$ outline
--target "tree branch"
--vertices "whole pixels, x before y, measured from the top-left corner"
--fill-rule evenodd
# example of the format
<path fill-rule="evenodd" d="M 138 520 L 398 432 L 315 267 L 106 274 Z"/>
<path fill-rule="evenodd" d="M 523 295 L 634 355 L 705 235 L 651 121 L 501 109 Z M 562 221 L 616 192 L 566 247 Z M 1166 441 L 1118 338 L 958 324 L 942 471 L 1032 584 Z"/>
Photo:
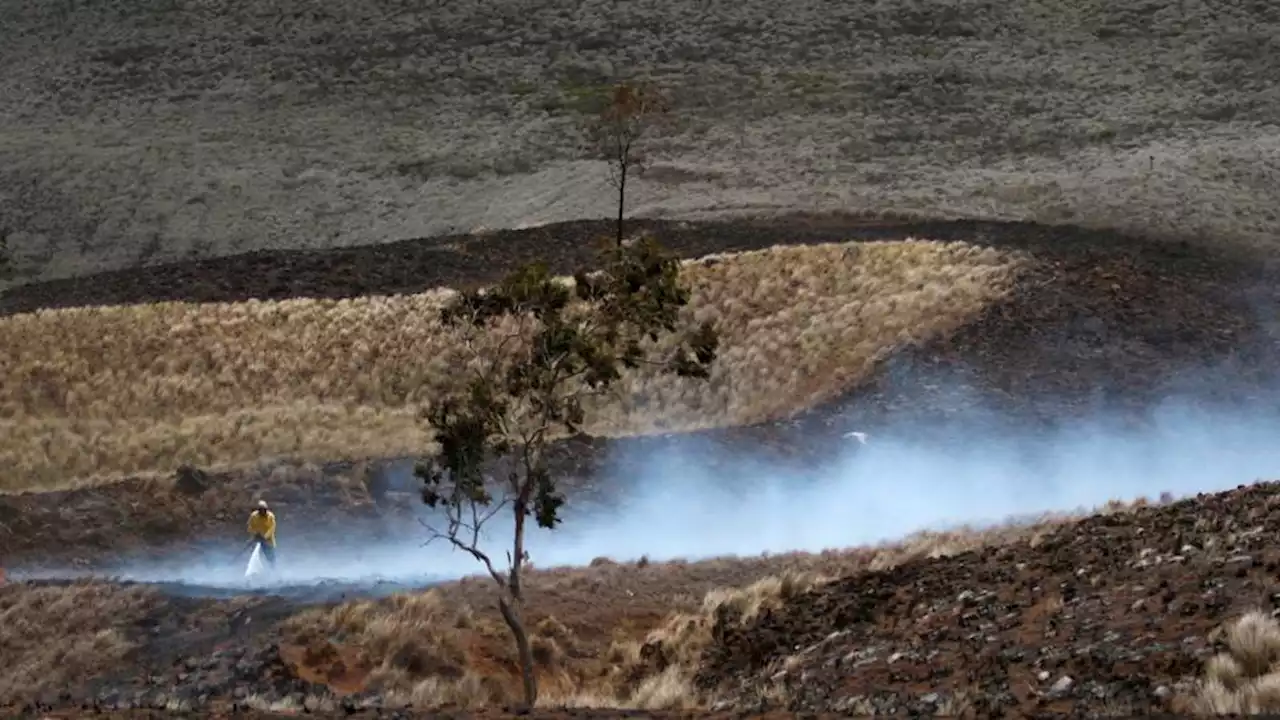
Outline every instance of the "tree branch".
<path fill-rule="evenodd" d="M 456 549 L 464 551 L 483 564 L 490 576 L 505 591 L 508 587 L 507 582 L 503 575 L 498 572 L 488 555 L 479 548 L 479 537 L 482 526 L 508 503 L 505 499 L 488 507 L 482 518 L 478 516 L 477 503 L 468 503 L 476 520 L 469 526 L 462 522 L 458 514 L 451 507 L 446 513 L 449 529 L 443 533 L 421 518 L 417 521 L 429 532 L 429 537 L 424 546 L 438 539 L 444 540 Z M 471 542 L 465 542 L 457 537 L 459 529 L 468 529 L 471 533 Z"/>

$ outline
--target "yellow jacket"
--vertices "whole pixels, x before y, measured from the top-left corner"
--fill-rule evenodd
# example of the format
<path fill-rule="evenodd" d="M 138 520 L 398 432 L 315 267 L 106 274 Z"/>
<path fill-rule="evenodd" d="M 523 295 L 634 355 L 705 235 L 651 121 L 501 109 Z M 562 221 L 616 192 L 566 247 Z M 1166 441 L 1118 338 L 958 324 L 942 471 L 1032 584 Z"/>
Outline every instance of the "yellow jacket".
<path fill-rule="evenodd" d="M 247 527 L 250 534 L 255 535 L 260 535 L 264 537 L 268 545 L 275 547 L 275 541 L 276 521 L 274 515 L 271 511 L 267 511 L 264 516 L 255 510 L 250 516 Z"/>

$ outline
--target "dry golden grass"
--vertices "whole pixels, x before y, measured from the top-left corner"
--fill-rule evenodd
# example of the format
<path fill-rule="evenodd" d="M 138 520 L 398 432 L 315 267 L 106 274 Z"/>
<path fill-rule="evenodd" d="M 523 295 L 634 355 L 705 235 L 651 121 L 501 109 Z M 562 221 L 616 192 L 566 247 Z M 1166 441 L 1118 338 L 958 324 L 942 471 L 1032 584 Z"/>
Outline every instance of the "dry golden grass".
<path fill-rule="evenodd" d="M 468 707 L 508 703 L 516 698 L 502 678 L 516 672 L 507 628 L 495 617 L 478 618 L 469 605 L 449 605 L 437 591 L 397 595 L 383 602 L 360 601 L 325 610 L 313 610 L 291 618 L 284 627 L 302 650 L 284 654 L 304 676 L 343 690 L 375 686 L 388 690 L 388 701 L 423 707 L 455 706 Z M 553 618 L 544 618 L 529 627 L 536 660 L 542 673 L 553 671 L 561 664 L 566 646 L 573 642 L 571 633 Z"/>
<path fill-rule="evenodd" d="M 1037 545 L 1043 537 L 1083 515 L 1055 514 L 1015 521 L 996 527 L 918 533 L 896 542 L 847 550 L 742 558 L 721 558 L 697 562 L 621 563 L 600 559 L 587 568 L 555 568 L 531 572 L 526 580 L 528 622 L 538 653 L 542 705 L 554 707 L 614 707 L 651 710 L 700 708 L 712 701 L 691 684 L 704 651 L 710 646 L 716 616 L 726 611 L 736 622 L 748 623 L 766 608 L 777 607 L 830 578 L 889 568 L 914 560 L 948 556 L 988 546 L 1022 543 Z M 286 631 L 296 645 L 320 648 L 294 655 L 305 676 L 343 689 L 378 682 L 392 697 L 424 707 L 447 703 L 475 707 L 514 701 L 520 690 L 512 642 L 494 606 L 492 581 L 478 576 L 425 592 L 314 610 L 291 619 Z M 1143 499 L 1133 503 L 1110 502 L 1096 513 L 1128 512 L 1149 504 Z M 359 671 L 334 680 L 333 657 L 345 657 L 343 671 L 357 666 Z"/>
<path fill-rule="evenodd" d="M 404 455 L 430 450 L 429 429 L 417 417 L 422 405 L 459 377 L 455 369 L 469 353 L 435 315 L 451 291 L 440 289 L 413 296 L 199 305 L 178 303 L 46 311 L 0 319 L 0 377 L 0 464 L 9 469 L 0 491 L 44 490 L 99 483 L 133 475 L 170 472 L 184 462 L 214 468 L 242 465 L 266 457 L 331 460 Z M 967 244 L 911 241 L 790 247 L 689 261 L 685 266 L 695 294 L 687 316 L 719 322 L 723 352 L 708 383 L 637 373 L 621 382 L 619 397 L 593 408 L 588 431 L 608 435 L 684 430 L 749 423 L 784 416 L 834 396 L 863 380 L 879 360 L 896 348 L 953 330 L 1005 294 L 1025 258 Z"/>
<path fill-rule="evenodd" d="M 1260 610 L 1254 610 L 1237 619 L 1226 631 L 1226 651 L 1208 659 L 1196 694 L 1191 703 L 1192 709 L 1199 714 L 1268 714 L 1280 712 L 1280 623 L 1269 614 Z"/>
<path fill-rule="evenodd" d="M 114 669 L 135 645 L 118 629 L 132 625 L 160 601 L 155 592 L 141 588 L 121 588 L 99 583 L 78 583 L 65 587 L 30 587 L 19 585 L 0 586 L 0 703 L 21 703 L 35 699 L 47 692 L 56 692 Z"/>
<path fill-rule="evenodd" d="M 713 628 L 721 615 L 740 625 L 748 625 L 767 609 L 778 609 L 790 600 L 827 581 L 825 576 L 809 571 L 789 571 L 779 575 L 765 577 L 742 588 L 719 588 L 705 594 L 700 612 L 674 615 L 645 639 L 644 647 L 657 658 L 661 670 L 636 681 L 637 672 L 651 666 L 639 652 L 630 667 L 622 665 L 613 681 L 627 700 L 624 706 L 650 710 L 680 710 L 701 707 L 706 701 L 693 686 L 693 677 L 699 667 L 702 654 L 713 643 Z"/>

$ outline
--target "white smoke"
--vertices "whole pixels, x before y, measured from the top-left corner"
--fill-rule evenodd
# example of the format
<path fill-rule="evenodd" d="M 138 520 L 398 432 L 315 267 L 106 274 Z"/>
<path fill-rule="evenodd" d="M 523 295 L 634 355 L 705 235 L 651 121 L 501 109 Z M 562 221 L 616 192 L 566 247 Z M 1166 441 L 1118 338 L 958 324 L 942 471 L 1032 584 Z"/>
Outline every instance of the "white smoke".
<path fill-rule="evenodd" d="M 1069 423 L 1050 433 L 1009 431 L 1013 423 L 991 421 L 996 414 L 976 405 L 939 431 L 923 434 L 913 423 L 902 421 L 878 427 L 846 428 L 830 434 L 843 449 L 830 461 L 809 469 L 725 451 L 697 440 L 673 440 L 666 452 L 636 451 L 637 457 L 615 456 L 613 481 L 626 487 L 618 504 L 596 509 L 571 508 L 565 523 L 553 531 L 531 529 L 527 548 L 536 566 L 584 565 L 600 555 L 621 561 L 647 556 L 654 561 L 840 548 L 889 541 L 920 530 L 1001 522 L 1012 516 L 1091 509 L 1109 501 L 1219 491 L 1280 475 L 1280 404 L 1267 399 L 1244 406 L 1205 406 L 1192 399 L 1170 399 L 1147 414 L 1140 425 L 1127 416 L 1102 414 Z M 484 571 L 474 558 L 438 542 L 424 547 L 427 531 L 414 523 L 394 533 L 395 540 L 368 540 L 335 528 L 333 542 L 321 547 L 295 547 L 282 538 L 275 582 L 284 585 L 333 581 L 368 582 L 378 578 L 420 585 Z M 231 587 L 243 583 L 244 559 L 181 557 L 167 567 L 131 568 L 120 574 L 125 579 Z M 500 567 L 505 565 L 511 525 L 506 513 L 493 518 L 483 547 Z M 838 436 L 843 432 L 866 432 L 865 442 Z"/>

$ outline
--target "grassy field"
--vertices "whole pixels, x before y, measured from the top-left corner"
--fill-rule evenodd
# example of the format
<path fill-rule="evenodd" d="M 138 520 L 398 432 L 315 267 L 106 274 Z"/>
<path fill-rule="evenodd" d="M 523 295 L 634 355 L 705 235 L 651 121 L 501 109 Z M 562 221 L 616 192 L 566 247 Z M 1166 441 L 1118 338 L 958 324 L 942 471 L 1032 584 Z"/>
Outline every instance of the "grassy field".
<path fill-rule="evenodd" d="M 1068 221 L 1167 236 L 1269 242 L 1278 215 L 1272 198 L 1280 159 L 1279 100 L 1271 84 L 1280 71 L 1280 6 L 1242 0 L 1129 3 L 963 0 L 880 3 L 765 2 L 585 4 L 558 0 L 519 4 L 466 2 L 419 8 L 382 0 L 364 3 L 126 0 L 91 4 L 0 0 L 0 176 L 0 198 L 21 281 L 261 248 L 346 246 L 486 227 L 510 227 L 609 214 L 606 168 L 586 155 L 574 127 L 599 87 L 618 78 L 645 74 L 670 89 L 679 107 L 678 122 L 652 139 L 650 169 L 633 187 L 633 213 L 687 217 L 806 208 L 886 210 L 929 215 Z"/>
<path fill-rule="evenodd" d="M 318 460 L 414 455 L 430 449 L 430 430 L 418 416 L 429 400 L 459 377 L 454 368 L 475 359 L 436 318 L 448 289 L 411 296 L 223 304 L 162 304 L 49 311 L 0 319 L 0 374 L 11 380 L 0 391 L 0 462 L 17 470 L 0 488 L 7 491 L 46 490 L 150 472 L 170 472 L 183 463 L 214 467 L 250 464 L 268 456 Z M 592 407 L 588 431 L 606 436 L 740 425 L 783 417 L 838 395 L 867 377 L 887 351 L 952 331 L 1008 292 L 1025 257 L 970 245 L 916 241 L 780 248 L 686 262 L 694 299 L 685 314 L 692 320 L 715 319 L 722 334 L 722 351 L 708 384 L 639 372 L 624 378 L 615 395 Z"/>
<path fill-rule="evenodd" d="M 98 674 L 115 670 L 135 644 L 129 636 L 131 623 L 137 622 L 146 611 L 163 601 L 159 594 L 147 588 L 117 588 L 105 584 L 85 583 L 65 587 L 30 589 L 17 585 L 6 586 L 0 583 L 0 651 L 6 659 L 4 672 L 0 674 L 0 698 L 34 697 L 33 693 L 83 681 Z"/>

